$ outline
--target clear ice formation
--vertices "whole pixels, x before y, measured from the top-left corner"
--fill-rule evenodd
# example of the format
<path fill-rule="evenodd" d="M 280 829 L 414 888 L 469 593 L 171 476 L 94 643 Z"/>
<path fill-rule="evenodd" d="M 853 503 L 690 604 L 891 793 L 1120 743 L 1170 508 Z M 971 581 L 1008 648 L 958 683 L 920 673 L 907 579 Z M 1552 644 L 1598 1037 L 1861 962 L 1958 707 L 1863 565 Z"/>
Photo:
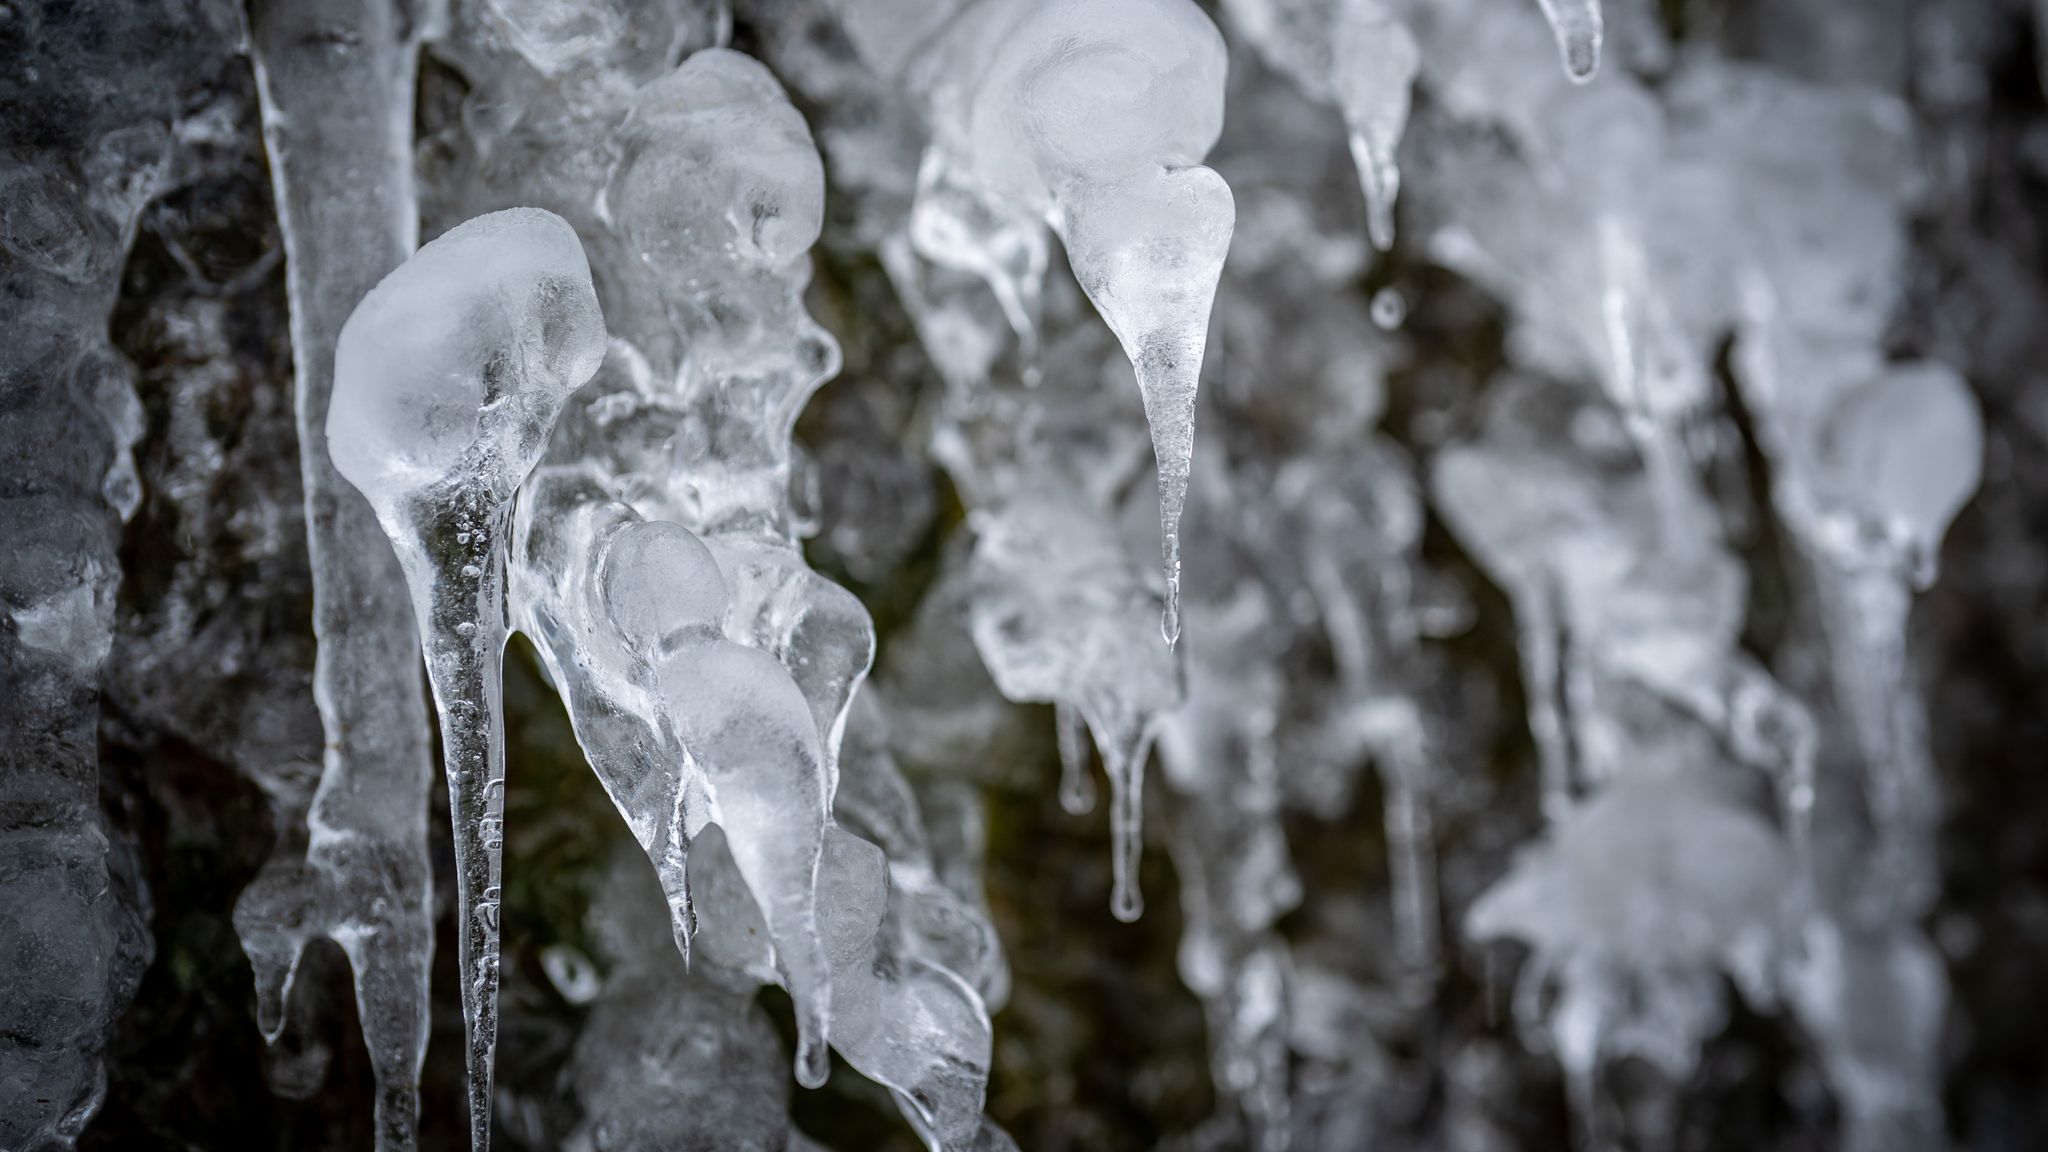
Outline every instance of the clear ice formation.
<path fill-rule="evenodd" d="M 539 459 L 562 403 L 597 370 L 607 338 L 582 247 L 567 222 L 541 209 L 510 209 L 468 221 L 428 243 L 368 292 L 338 336 L 326 438 L 336 470 L 369 499 L 405 571 L 441 731 L 455 840 L 471 1135 L 475 1149 L 488 1147 L 497 1027 L 504 771 L 500 662 L 507 635 L 505 569 L 513 496 Z"/>
<path fill-rule="evenodd" d="M 1195 400 L 1215 290 L 1235 220 L 1229 187 L 1201 162 L 1221 131 L 1225 65 L 1223 41 L 1205 15 L 1188 0 L 1055 1 L 976 0 L 960 7 L 909 59 L 877 70 L 900 75 L 922 101 L 933 135 L 921 167 L 911 235 L 926 259 L 984 277 L 1028 344 L 1044 277 L 1044 226 L 1059 234 L 1075 278 L 1119 340 L 1136 373 L 1157 460 L 1166 596 L 1162 628 L 1170 646 L 1179 637 L 1180 527 L 1194 445 Z M 878 6 L 849 0 L 854 28 L 881 15 Z"/>
<path fill-rule="evenodd" d="M 415 681 L 392 670 L 415 667 L 419 646 L 399 564 L 367 501 L 345 484 L 326 447 L 337 337 L 358 299 L 414 251 L 418 232 L 410 149 L 418 44 L 432 9 L 379 0 L 323 6 L 262 2 L 250 5 L 250 41 L 287 258 L 295 367 L 295 398 L 314 585 L 315 632 L 319 643 L 314 692 L 327 738 L 320 781 L 309 805 L 286 814 L 306 827 L 303 859 L 284 845 L 236 903 L 236 926 L 256 974 L 259 1025 L 274 1044 L 281 1035 L 295 973 L 309 941 L 324 936 L 343 948 L 355 973 L 359 1012 L 377 1080 L 377 1146 L 381 1151 L 412 1148 L 418 1112 L 418 1079 L 428 1034 L 428 983 L 433 947 L 426 802 L 433 774 L 424 704 Z M 338 38 L 358 45 L 359 51 L 337 54 L 324 47 Z"/>
<path fill-rule="evenodd" d="M 798 1005 L 797 1079 L 809 1087 L 824 1083 L 828 1041 L 858 1069 L 896 1090 L 903 1113 L 934 1148 L 1000 1147 L 1006 1138 L 980 1117 L 989 1045 L 984 993 L 955 971 L 984 975 L 994 944 L 978 915 L 929 880 L 899 895 L 874 884 L 880 850 L 831 823 L 846 716 L 873 654 L 872 627 L 858 601 L 809 570 L 796 550 L 798 517 L 791 501 L 791 427 L 805 399 L 837 369 L 837 347 L 802 310 L 801 293 L 822 214 L 822 172 L 806 128 L 765 68 L 743 55 L 711 47 L 635 87 L 586 85 L 587 99 L 537 77 L 493 40 L 493 26 L 461 30 L 451 48 L 480 80 L 532 108 L 506 137 L 472 139 L 443 192 L 453 201 L 497 195 L 493 155 L 507 149 L 541 157 L 567 175 L 545 191 L 601 254 L 599 285 L 615 335 L 599 380 L 569 404 L 545 459 L 524 488 L 515 521 L 510 594 L 516 626 L 532 636 L 563 695 L 589 760 L 656 868 L 670 911 L 673 941 L 697 972 L 734 989 L 779 981 Z M 552 62 L 562 76 L 633 60 L 631 44 L 597 39 Z M 947 931 L 930 944 L 912 931 L 921 920 Z M 878 984 L 878 955 L 906 976 Z M 891 844 L 891 871 L 914 865 Z"/>
<path fill-rule="evenodd" d="M 283 739 L 228 750 L 270 802 L 283 834 L 235 909 L 263 1035 L 283 1052 L 301 956 L 320 937 L 348 955 L 376 1087 L 376 1147 L 415 1147 L 432 941 L 423 654 L 449 767 L 472 1146 L 491 1134 L 504 789 L 499 663 L 509 628 L 529 635 L 591 767 L 637 843 L 607 863 L 579 941 L 549 944 L 541 967 L 585 1017 L 562 1076 L 564 1147 L 818 1149 L 792 1122 L 788 1056 L 757 991 L 789 991 L 799 1084 L 822 1085 L 835 1050 L 938 1152 L 1014 1148 L 985 1110 L 1010 972 L 982 886 L 982 794 L 1037 734 L 1067 814 L 1091 812 L 1096 758 L 1108 777 L 1113 915 L 1137 918 L 1147 758 L 1163 765 L 1151 806 L 1179 888 L 1178 974 L 1200 1007 L 1218 1113 L 1189 1145 L 1346 1150 L 1386 1140 L 1401 1101 L 1429 1100 L 1451 1148 L 1513 1144 L 1480 1103 L 1509 1062 L 1485 1044 L 1438 1052 L 1444 990 L 1522 944 L 1509 1007 L 1526 1046 L 1555 1056 L 1582 1141 L 1607 1147 L 1622 1080 L 1692 1081 L 1735 1006 L 1792 1020 L 1849 1152 L 1941 1146 L 1953 935 L 1940 914 L 1942 783 L 1907 624 L 1955 522 L 2002 452 L 1961 370 L 1898 332 L 1927 184 L 1947 180 L 1912 115 L 1959 92 L 1881 19 L 1866 38 L 1774 35 L 1833 15 L 1809 0 L 1767 6 L 1739 36 L 1679 26 L 1635 0 L 1223 0 L 1223 33 L 1189 0 L 348 0 L 224 5 L 0 4 L 0 277 L 18 307 L 0 363 L 0 952 L 16 958 L 0 1023 L 0 1148 L 68 1146 L 107 1093 L 100 1049 L 150 957 L 142 865 L 101 795 L 100 721 L 133 722 L 121 685 L 123 523 L 220 464 L 198 459 L 150 494 L 132 449 L 149 431 L 131 367 L 114 348 L 135 237 L 197 262 L 150 212 L 225 133 L 222 70 L 253 73 L 282 238 L 318 656 L 311 697 L 327 739 L 320 769 L 258 762 Z M 945 472 L 926 505 L 938 567 L 869 686 L 878 637 L 865 605 L 806 561 L 805 538 L 882 519 L 792 437 L 798 416 L 843 365 L 851 388 L 901 404 L 893 436 Z M 1530 771 L 1490 751 L 1489 697 L 1445 641 L 1485 618 L 1465 580 L 1504 592 Z M 1498 307 L 1502 347 L 1430 351 L 1451 312 Z M 1783 637 L 1750 637 L 1752 604 L 1776 598 Z M 1018 1018 L 1045 1012 L 1044 991 L 1020 979 Z"/>
<path fill-rule="evenodd" d="M 1525 1025 L 1540 1021 L 1544 1042 L 1556 1053 L 1590 1144 L 1608 1139 L 1597 1128 L 1597 1078 L 1602 1061 L 1627 1054 L 1677 1076 L 1686 1076 L 1699 1061 L 1699 1049 L 1726 1021 L 1724 974 L 1754 1006 L 1768 1009 L 1778 1000 L 1777 951 L 1786 946 L 1794 906 L 1784 879 L 1794 869 L 1789 851 L 1772 824 L 1723 794 L 1711 775 L 1682 771 L 1664 774 L 1651 772 L 1614 783 L 1558 824 L 1552 839 L 1524 854 L 1512 871 L 1469 908 L 1465 930 L 1476 941 L 1517 938 L 1534 949 L 1518 980 L 1515 1011 Z"/>
<path fill-rule="evenodd" d="M 1286 75 L 1313 99 L 1339 108 L 1346 125 L 1349 146 L 1368 207 L 1368 235 L 1377 249 L 1388 250 L 1394 242 L 1394 208 L 1401 187 L 1397 154 L 1410 111 L 1410 89 L 1419 67 L 1419 47 L 1388 0 L 1230 0 L 1223 9 L 1272 68 Z"/>

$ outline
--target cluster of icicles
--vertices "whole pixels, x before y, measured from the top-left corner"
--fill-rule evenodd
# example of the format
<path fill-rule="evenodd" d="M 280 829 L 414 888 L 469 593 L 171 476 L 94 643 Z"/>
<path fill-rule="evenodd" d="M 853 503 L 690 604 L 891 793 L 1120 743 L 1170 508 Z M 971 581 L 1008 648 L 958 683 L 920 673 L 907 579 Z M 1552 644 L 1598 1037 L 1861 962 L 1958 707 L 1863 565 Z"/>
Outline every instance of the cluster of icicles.
<path fill-rule="evenodd" d="M 431 934 L 422 800 L 432 769 L 392 659 L 423 653 L 438 714 L 455 835 L 472 1143 L 485 1148 L 491 1121 L 505 771 L 498 663 L 512 628 L 533 640 L 594 770 L 656 868 L 699 1002 L 727 1003 L 779 982 L 796 1004 L 798 1082 L 820 1085 L 831 1049 L 883 1085 L 932 1149 L 1007 1147 L 981 1111 L 1003 965 L 984 914 L 934 875 L 911 799 L 875 730 L 887 720 L 859 691 L 876 643 L 863 606 L 805 565 L 790 491 L 794 418 L 838 364 L 838 348 L 801 304 L 824 211 L 824 170 L 807 126 L 764 66 L 723 47 L 723 8 L 672 0 L 621 20 L 531 0 L 479 0 L 447 12 L 369 1 L 337 14 L 258 2 L 251 29 L 288 247 L 320 634 L 319 701 L 331 739 L 304 860 L 273 861 L 236 912 L 274 1037 L 302 948 L 324 934 L 349 951 L 379 1087 L 379 1149 L 413 1146 Z M 971 632 L 1004 696 L 1057 705 L 1067 807 L 1087 809 L 1086 735 L 1092 732 L 1112 785 L 1117 917 L 1136 918 L 1141 772 L 1155 738 L 1190 827 L 1233 846 L 1180 861 L 1190 890 L 1259 891 L 1259 899 L 1192 896 L 1184 974 L 1214 1012 L 1218 1068 L 1270 1068 L 1277 1027 L 1254 1018 L 1287 961 L 1273 924 L 1297 897 L 1280 842 L 1271 734 L 1282 693 L 1260 647 L 1271 613 L 1227 590 L 1181 598 L 1181 517 L 1191 498 L 1197 381 L 1235 215 L 1231 190 L 1203 161 L 1223 130 L 1225 44 L 1192 0 L 841 0 L 833 6 L 881 90 L 915 110 L 929 134 L 907 219 L 878 248 L 952 393 L 984 395 L 999 372 L 1048 408 L 1096 385 L 1061 359 L 1079 329 L 1046 292 L 1050 234 L 1136 376 L 1157 465 L 1163 580 L 1142 580 L 1124 564 L 1096 464 L 1046 459 L 990 432 L 1004 405 L 960 404 L 938 446 L 973 515 Z M 1391 0 L 1225 0 L 1224 14 L 1270 65 L 1343 116 L 1377 247 L 1390 246 L 1410 85 L 1432 67 L 1443 94 L 1515 128 L 1556 170 L 1519 211 L 1552 214 L 1593 271 L 1557 268 L 1492 237 L 1449 188 L 1434 208 L 1434 254 L 1537 317 L 1584 302 L 1545 281 L 1602 284 L 1593 315 L 1565 315 L 1647 468 L 1626 487 L 1563 465 L 1583 431 L 1524 417 L 1512 388 L 1483 441 L 1437 461 L 1436 504 L 1514 603 L 1548 803 L 1561 837 L 1473 908 L 1470 931 L 1534 943 L 1526 981 L 1562 980 L 1554 1041 L 1582 1096 L 1597 1062 L 1605 975 L 1635 963 L 1678 971 L 1702 954 L 1767 995 L 1753 945 L 1770 914 L 1742 909 L 1676 941 L 1646 914 L 1624 938 L 1556 911 L 1596 906 L 1633 840 L 1680 839 L 1741 893 L 1766 883 L 1777 838 L 1690 778 L 1595 787 L 1634 739 L 1585 702 L 1621 679 L 1692 715 L 1780 782 L 1794 846 L 1814 795 L 1811 720 L 1735 647 L 1739 581 L 1678 461 L 1690 330 L 1643 274 L 1644 97 L 1630 85 L 1489 92 L 1487 52 L 1527 49 L 1514 33 L 1479 34 L 1500 7 Z M 1761 275 L 1739 292 L 1757 388 L 1775 372 L 1840 381 L 1759 407 L 1790 468 L 1774 494 L 1830 572 L 1867 755 L 1892 878 L 1925 886 L 1909 794 L 1928 773 L 1898 725 L 1904 605 L 1975 478 L 1973 465 L 1901 482 L 1923 436 L 1974 437 L 1975 409 L 1939 367 L 1884 368 L 1874 335 L 1812 324 Z M 1407 467 L 1376 448 L 1299 462 L 1274 487 L 1300 534 L 1345 691 L 1384 779 L 1402 957 L 1425 972 L 1438 953 L 1427 796 L 1431 739 L 1415 687 L 1404 574 L 1420 535 Z M 412 87 L 428 39 L 475 83 L 464 148 L 415 192 Z M 1881 944 L 1829 955 L 1907 980 L 1926 946 L 1904 926 L 1919 895 L 1834 921 Z M 1603 38 L 1599 0 L 1542 0 L 1571 83 L 1592 78 Z M 1228 1078 L 1265 1148 L 1287 1143 L 1286 1091 L 1258 1073 Z M 1810 1026 L 1825 1038 L 1844 1008 L 1818 980 L 1806 998 Z M 1015 345 L 960 339 L 992 304 Z M 352 51 L 308 52 L 308 31 L 340 21 Z M 1494 498 L 1543 474 L 1537 509 Z M 446 230 L 413 253 L 421 204 Z M 1898 1109 L 1896 1099 L 1849 1100 L 1852 1117 Z M 1840 1081 L 1896 1086 L 1891 1067 Z M 1185 615 L 1195 655 L 1175 652 Z"/>

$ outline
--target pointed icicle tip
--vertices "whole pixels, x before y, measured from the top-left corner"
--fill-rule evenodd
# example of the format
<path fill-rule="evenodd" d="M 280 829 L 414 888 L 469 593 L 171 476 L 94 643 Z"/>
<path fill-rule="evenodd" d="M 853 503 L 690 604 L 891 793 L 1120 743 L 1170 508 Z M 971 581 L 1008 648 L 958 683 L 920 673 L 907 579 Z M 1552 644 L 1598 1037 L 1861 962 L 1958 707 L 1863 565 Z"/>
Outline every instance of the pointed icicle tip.
<path fill-rule="evenodd" d="M 805 1034 L 799 1039 L 794 1071 L 797 1082 L 804 1088 L 814 1090 L 822 1088 L 828 1079 L 830 1068 L 829 1051 L 827 1045 L 821 1038 Z"/>
<path fill-rule="evenodd" d="M 1538 0 L 1552 27 L 1567 75 L 1572 82 L 1582 84 L 1590 82 L 1598 72 L 1604 37 L 1604 22 L 1601 0 Z"/>

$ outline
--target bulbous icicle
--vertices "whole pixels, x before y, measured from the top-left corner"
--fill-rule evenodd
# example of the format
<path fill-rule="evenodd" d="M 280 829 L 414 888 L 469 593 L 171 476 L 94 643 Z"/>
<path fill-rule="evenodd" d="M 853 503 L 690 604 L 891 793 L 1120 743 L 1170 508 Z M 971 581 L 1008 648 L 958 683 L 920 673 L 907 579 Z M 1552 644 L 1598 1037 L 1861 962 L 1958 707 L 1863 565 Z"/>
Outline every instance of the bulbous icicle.
<path fill-rule="evenodd" d="M 976 180 L 991 199 L 1041 212 L 1061 238 L 1076 279 L 1120 341 L 1136 372 L 1158 464 L 1166 594 L 1163 630 L 1170 646 L 1179 634 L 1180 522 L 1191 466 L 1195 404 L 1210 309 L 1236 218 L 1230 191 L 1221 176 L 1199 164 L 1221 133 L 1226 57 L 1222 38 L 1202 10 L 1186 0 L 1002 0 L 969 10 L 953 44 L 932 62 L 935 128 L 949 147 L 961 150 Z"/>
<path fill-rule="evenodd" d="M 1604 23 L 1601 0 L 1538 0 L 1555 36 L 1566 73 L 1574 83 L 1586 83 L 1592 79 L 1599 66 L 1604 36 Z"/>
<path fill-rule="evenodd" d="M 405 570 L 442 733 L 455 841 L 472 1144 L 479 1152 L 488 1146 L 495 1042 L 504 765 L 499 663 L 507 633 L 504 575 L 510 498 L 538 460 L 564 399 L 596 372 L 607 340 L 584 252 L 572 228 L 558 216 L 535 209 L 512 209 L 469 220 L 424 247 L 366 294 L 337 339 L 334 393 L 326 420 L 330 454 L 338 471 L 369 499 Z"/>
<path fill-rule="evenodd" d="M 1197 392 L 1211 307 L 1234 225 L 1234 204 L 1228 186 L 1214 171 L 1200 166 L 1143 172 L 1111 186 L 1079 188 L 1063 201 L 1062 237 L 1079 283 L 1120 340 L 1137 376 L 1157 462 L 1166 598 L 1162 629 L 1169 646 L 1177 642 L 1180 629 L 1180 526 L 1191 472 Z"/>
<path fill-rule="evenodd" d="M 1420 52 L 1413 37 L 1382 0 L 1339 0 L 1334 14 L 1330 84 L 1346 124 L 1350 148 L 1368 207 L 1368 234 L 1376 248 L 1386 251 L 1394 240 L 1394 208 L 1400 188 L 1400 173 L 1396 157 L 1410 111 L 1410 91 L 1420 65 Z"/>

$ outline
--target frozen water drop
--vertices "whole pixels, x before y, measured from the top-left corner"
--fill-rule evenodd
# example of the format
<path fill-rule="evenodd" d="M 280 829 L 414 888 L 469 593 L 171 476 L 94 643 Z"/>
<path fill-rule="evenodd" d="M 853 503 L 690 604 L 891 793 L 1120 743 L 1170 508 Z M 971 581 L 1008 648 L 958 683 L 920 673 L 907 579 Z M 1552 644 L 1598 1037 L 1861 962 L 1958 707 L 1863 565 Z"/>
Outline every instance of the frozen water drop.
<path fill-rule="evenodd" d="M 1390 331 L 1398 330 L 1406 320 L 1407 308 L 1405 299 L 1398 289 L 1388 286 L 1380 289 L 1373 295 L 1370 306 L 1370 314 L 1374 324 L 1383 330 Z"/>

